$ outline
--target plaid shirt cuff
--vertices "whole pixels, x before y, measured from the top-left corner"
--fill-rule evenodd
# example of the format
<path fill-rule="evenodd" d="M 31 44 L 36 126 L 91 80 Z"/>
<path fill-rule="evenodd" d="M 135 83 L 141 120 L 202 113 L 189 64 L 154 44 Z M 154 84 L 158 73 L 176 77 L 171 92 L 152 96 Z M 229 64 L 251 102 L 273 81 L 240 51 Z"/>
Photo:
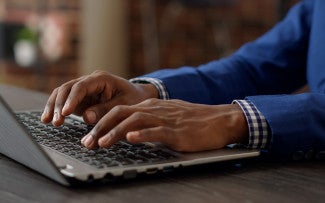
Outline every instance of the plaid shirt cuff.
<path fill-rule="evenodd" d="M 144 84 L 149 83 L 153 85 L 157 88 L 159 95 L 159 99 L 168 100 L 170 98 L 166 88 L 162 81 L 158 79 L 154 78 L 144 77 L 138 77 L 140 78 L 135 78 L 128 80 L 132 83 L 137 83 Z"/>
<path fill-rule="evenodd" d="M 271 131 L 265 118 L 262 114 L 251 101 L 247 100 L 234 100 L 233 103 L 235 103 L 239 104 L 244 113 L 245 114 L 248 125 L 249 131 L 249 142 L 247 147 L 250 148 L 268 148 L 270 145 L 271 135 Z"/>

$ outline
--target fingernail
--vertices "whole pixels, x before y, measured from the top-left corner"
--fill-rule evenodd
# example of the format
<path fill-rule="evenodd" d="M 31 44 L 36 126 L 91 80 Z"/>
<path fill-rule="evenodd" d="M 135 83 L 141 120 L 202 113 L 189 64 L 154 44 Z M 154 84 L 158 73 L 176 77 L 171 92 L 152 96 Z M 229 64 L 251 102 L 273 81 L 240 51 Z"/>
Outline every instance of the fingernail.
<path fill-rule="evenodd" d="M 45 108 L 42 114 L 41 119 L 44 120 L 48 113 L 48 109 L 46 108 Z"/>
<path fill-rule="evenodd" d="M 96 112 L 92 110 L 88 110 L 86 113 L 86 115 L 88 123 L 91 123 L 92 124 L 96 122 L 97 120 L 97 116 Z"/>
<path fill-rule="evenodd" d="M 64 105 L 62 109 L 62 113 L 63 112 L 67 111 L 69 104 L 70 106 L 69 101 L 67 101 Z"/>
<path fill-rule="evenodd" d="M 87 135 L 85 136 L 81 139 L 81 142 L 83 145 L 87 137 Z"/>
<path fill-rule="evenodd" d="M 84 144 L 87 148 L 88 146 L 89 148 L 90 144 L 91 146 L 94 141 L 93 136 L 89 135 L 88 135 L 84 142 Z"/>
<path fill-rule="evenodd" d="M 67 112 L 67 109 L 66 105 L 62 108 L 62 112 L 65 113 L 66 110 Z"/>
<path fill-rule="evenodd" d="M 58 112 L 54 112 L 54 121 L 57 121 L 59 119 Z"/>
<path fill-rule="evenodd" d="M 58 126 L 59 124 L 59 116 L 58 112 L 55 112 L 53 118 L 52 123 L 54 126 Z"/>

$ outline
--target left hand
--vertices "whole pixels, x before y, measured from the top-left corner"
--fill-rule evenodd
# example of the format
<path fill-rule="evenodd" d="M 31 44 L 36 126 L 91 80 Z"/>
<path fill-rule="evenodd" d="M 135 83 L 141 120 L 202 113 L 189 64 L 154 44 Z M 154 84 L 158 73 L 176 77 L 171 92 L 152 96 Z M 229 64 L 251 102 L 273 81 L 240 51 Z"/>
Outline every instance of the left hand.
<path fill-rule="evenodd" d="M 117 106 L 110 110 L 81 141 L 84 146 L 90 149 L 101 147 L 109 147 L 118 141 L 126 138 L 130 143 L 149 142 L 160 142 L 175 150 L 190 152 L 222 148 L 228 144 L 248 142 L 248 129 L 246 120 L 244 114 L 238 104 L 218 105 L 209 105 L 195 104 L 179 100 L 169 100 L 149 99 L 138 104 L 130 106 L 122 105 Z"/>

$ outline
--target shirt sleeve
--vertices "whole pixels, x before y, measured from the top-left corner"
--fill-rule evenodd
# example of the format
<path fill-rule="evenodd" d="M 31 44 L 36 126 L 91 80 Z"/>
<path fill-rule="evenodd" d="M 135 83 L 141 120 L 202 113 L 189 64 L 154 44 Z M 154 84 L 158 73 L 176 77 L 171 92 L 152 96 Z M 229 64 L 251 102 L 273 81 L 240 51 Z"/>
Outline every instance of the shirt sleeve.
<path fill-rule="evenodd" d="M 161 80 L 154 78 L 144 77 L 140 77 L 138 78 L 134 78 L 129 80 L 130 82 L 135 83 L 141 83 L 139 84 L 149 83 L 153 85 L 157 88 L 159 96 L 159 99 L 168 100 L 170 98 L 167 90 L 164 84 Z"/>
<path fill-rule="evenodd" d="M 264 116 L 263 115 L 250 100 L 234 100 L 233 103 L 235 103 L 239 104 L 245 115 L 248 124 L 249 134 L 249 141 L 247 147 L 250 148 L 258 148 L 256 149 L 264 148 L 268 148 L 270 147 L 271 137 L 271 131 L 269 126 Z"/>

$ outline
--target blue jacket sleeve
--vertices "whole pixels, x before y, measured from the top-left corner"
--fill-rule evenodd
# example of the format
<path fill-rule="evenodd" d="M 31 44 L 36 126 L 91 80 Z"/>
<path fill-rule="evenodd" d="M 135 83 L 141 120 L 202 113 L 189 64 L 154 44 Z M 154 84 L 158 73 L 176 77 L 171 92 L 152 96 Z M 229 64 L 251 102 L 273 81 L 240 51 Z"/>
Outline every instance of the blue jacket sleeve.
<path fill-rule="evenodd" d="M 229 103 L 233 100 L 246 98 L 253 102 L 266 119 L 272 132 L 272 139 L 269 154 L 277 157 L 288 158 L 296 152 L 306 153 L 314 150 L 316 152 L 325 150 L 325 95 L 321 93 L 311 93 L 295 95 L 288 94 L 307 83 L 306 72 L 310 33 L 315 1 L 306 0 L 300 2 L 292 8 L 284 20 L 278 23 L 274 28 L 258 39 L 243 46 L 230 57 L 208 63 L 195 68 L 189 67 L 184 67 L 174 70 L 168 69 L 155 72 L 145 76 L 157 78 L 164 82 L 170 97 L 198 103 L 212 104 Z"/>
<path fill-rule="evenodd" d="M 310 156 L 316 155 L 320 152 L 325 150 L 325 95 L 317 93 L 303 93 L 305 94 L 289 95 L 275 95 L 255 96 L 247 97 L 262 113 L 265 117 L 271 129 L 272 133 L 271 148 L 267 151 L 274 157 L 284 159 L 289 159 L 298 154 L 297 160 L 305 158 L 307 153 Z"/>

